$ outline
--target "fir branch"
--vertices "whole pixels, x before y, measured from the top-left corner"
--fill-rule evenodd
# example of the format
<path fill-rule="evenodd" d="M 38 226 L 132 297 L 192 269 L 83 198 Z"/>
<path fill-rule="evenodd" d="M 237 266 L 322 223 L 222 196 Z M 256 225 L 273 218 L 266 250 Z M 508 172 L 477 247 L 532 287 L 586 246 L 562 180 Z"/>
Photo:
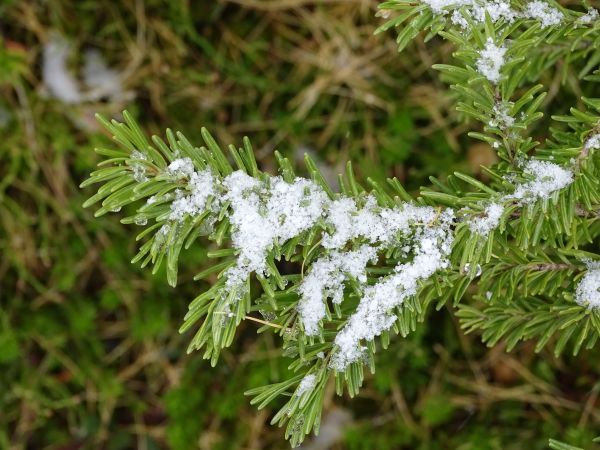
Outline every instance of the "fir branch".
<path fill-rule="evenodd" d="M 573 352 L 595 345 L 600 333 L 600 258 L 589 245 L 600 233 L 597 210 L 600 203 L 599 169 L 596 150 L 600 149 L 600 99 L 584 98 L 585 110 L 572 109 L 569 116 L 552 116 L 557 126 L 541 148 L 531 137 L 532 124 L 543 117 L 544 85 L 537 82 L 559 59 L 570 64 L 599 59 L 597 13 L 574 11 L 538 0 L 516 5 L 506 0 L 424 0 L 420 2 L 393 0 L 380 5 L 391 17 L 380 31 L 401 26 L 398 41 L 401 50 L 422 30 L 449 40 L 457 47 L 455 64 L 435 65 L 456 95 L 458 111 L 481 124 L 482 129 L 469 134 L 496 149 L 501 163 L 485 169 L 492 181 L 485 183 L 462 173 L 451 174 L 444 183 L 435 179 L 413 199 L 396 179 L 389 180 L 390 191 L 375 183 L 366 190 L 355 177 L 350 165 L 341 180 L 341 193 L 334 193 L 310 157 L 305 157 L 309 179 L 297 177 L 290 162 L 277 153 L 279 177 L 260 171 L 249 140 L 225 153 L 207 130 L 201 129 L 204 146 L 196 147 L 181 134 L 166 130 L 166 142 L 155 136 L 148 140 L 131 116 L 124 112 L 124 123 L 99 118 L 121 148 L 97 150 L 108 159 L 81 185 L 102 184 L 84 206 L 102 202 L 96 216 L 133 205 L 135 213 L 122 221 L 142 227 L 139 253 L 133 260 L 157 271 L 164 260 L 169 284 L 176 285 L 179 255 L 203 235 L 222 248 L 208 255 L 220 261 L 194 278 L 199 279 L 215 273 L 217 282 L 191 302 L 181 332 L 197 328 L 188 350 L 204 349 L 204 356 L 216 364 L 221 350 L 232 344 L 238 324 L 249 319 L 281 337 L 284 355 L 293 360 L 290 368 L 297 373 L 291 379 L 247 392 L 261 408 L 281 395 L 289 398 L 272 422 L 287 426 L 286 435 L 295 446 L 311 431 L 318 432 L 324 388 L 329 379 L 335 380 L 337 393 L 358 394 L 366 368 L 375 371 L 376 340 L 386 349 L 393 334 L 407 335 L 424 319 L 429 307 L 453 303 L 465 331 L 480 331 L 488 346 L 505 340 L 509 349 L 524 339 L 536 339 L 538 350 L 552 341 L 558 354 L 571 342 Z M 283 260 L 298 264 L 298 274 L 281 275 L 276 264 Z M 589 75 L 591 67 L 584 66 L 579 73 L 591 83 L 600 81 L 600 74 Z M 254 312 L 263 312 L 265 320 L 254 317 Z M 470 286 L 476 294 L 465 295 Z"/>

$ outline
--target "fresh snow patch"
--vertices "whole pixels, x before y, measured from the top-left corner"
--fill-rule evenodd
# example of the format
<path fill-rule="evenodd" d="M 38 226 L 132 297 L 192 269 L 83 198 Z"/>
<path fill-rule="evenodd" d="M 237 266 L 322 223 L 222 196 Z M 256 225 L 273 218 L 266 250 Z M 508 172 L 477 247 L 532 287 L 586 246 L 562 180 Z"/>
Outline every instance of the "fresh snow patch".
<path fill-rule="evenodd" d="M 494 24 L 502 19 L 509 23 L 515 20 L 517 13 L 512 9 L 509 0 L 423 0 L 423 3 L 427 4 L 434 13 L 434 14 L 443 15 L 447 14 L 450 10 L 454 10 L 451 17 L 452 22 L 464 28 L 468 28 L 468 23 L 460 13 L 457 8 L 465 7 L 468 15 L 476 22 L 481 23 L 485 21 L 486 13 L 489 15 Z"/>
<path fill-rule="evenodd" d="M 332 249 L 341 248 L 348 242 L 354 239 L 363 238 L 372 244 L 391 244 L 398 235 L 409 231 L 410 226 L 416 223 L 422 224 L 431 221 L 435 216 L 435 210 L 430 207 L 418 207 L 408 204 L 392 208 L 383 208 L 378 205 L 375 196 L 369 195 L 364 202 L 364 206 L 359 208 L 354 200 L 346 197 L 330 202 L 326 215 L 325 222 L 333 226 L 335 232 L 325 234 L 322 241 L 323 248 Z"/>
<path fill-rule="evenodd" d="M 486 207 L 484 211 L 485 217 L 480 217 L 478 216 L 470 220 L 468 223 L 469 228 L 474 232 L 482 236 L 487 236 L 492 230 L 496 229 L 499 224 L 500 219 L 504 211 L 504 207 L 498 203 L 492 203 Z"/>
<path fill-rule="evenodd" d="M 560 24 L 564 16 L 559 10 L 540 0 L 536 0 L 527 4 L 524 11 L 524 16 L 528 18 L 535 19 L 541 23 L 542 27 L 546 27 Z"/>
<path fill-rule="evenodd" d="M 166 169 L 167 174 L 176 180 L 187 179 L 188 181 L 185 191 L 179 189 L 175 191 L 176 198 L 171 204 L 171 212 L 168 219 L 181 222 L 188 216 L 197 216 L 205 212 L 207 202 L 210 197 L 216 197 L 217 191 L 216 187 L 217 182 L 210 169 L 206 169 L 196 172 L 193 162 L 189 157 L 173 160 Z M 156 202 L 156 198 L 152 197 L 148 199 L 147 204 L 151 204 Z M 218 206 L 218 199 L 215 205 Z"/>
<path fill-rule="evenodd" d="M 295 393 L 298 397 L 308 392 L 313 390 L 316 385 L 317 380 L 317 376 L 314 374 L 307 374 L 301 381 Z"/>
<path fill-rule="evenodd" d="M 391 275 L 383 278 L 375 284 L 366 288 L 355 313 L 351 316 L 346 325 L 336 336 L 335 343 L 337 348 L 330 362 L 330 367 L 337 371 L 343 371 L 352 363 L 361 360 L 365 349 L 359 344 L 363 340 L 370 341 L 392 326 L 397 318 L 393 311 L 396 307 L 401 306 L 406 299 L 416 294 L 420 282 L 432 276 L 436 271 L 448 267 L 449 263 L 447 257 L 450 252 L 453 237 L 451 227 L 454 216 L 452 211 L 446 210 L 439 215 L 440 225 L 432 226 L 422 226 L 414 236 L 416 241 L 414 258 L 411 262 L 398 264 Z"/>
<path fill-rule="evenodd" d="M 446 8 L 452 7 L 453 8 L 457 8 L 466 5 L 470 5 L 472 2 L 472 0 L 423 0 L 423 3 L 427 4 L 435 14 L 443 14 L 447 13 Z"/>
<path fill-rule="evenodd" d="M 532 159 L 528 161 L 523 169 L 524 173 L 534 177 L 533 180 L 517 185 L 514 193 L 507 196 L 504 198 L 522 200 L 528 203 L 536 200 L 549 198 L 551 194 L 570 185 L 573 181 L 573 172 L 558 165 L 550 162 Z"/>
<path fill-rule="evenodd" d="M 596 149 L 600 149 L 600 134 L 595 134 L 585 140 L 584 148 L 588 150 Z"/>
<path fill-rule="evenodd" d="M 316 184 L 309 180 L 298 178 L 292 183 L 287 183 L 280 177 L 274 177 L 266 182 L 259 181 L 240 171 L 235 171 L 222 181 L 226 191 L 223 200 L 230 202 L 232 211 L 229 218 L 233 228 L 232 237 L 233 245 L 239 252 L 237 264 L 227 272 L 227 286 L 240 286 L 251 273 L 265 274 L 267 252 L 277 243 L 283 244 L 288 240 L 311 228 L 322 215 L 325 205 L 328 200 L 323 190 Z"/>
<path fill-rule="evenodd" d="M 504 46 L 496 46 L 492 38 L 488 38 L 484 49 L 479 52 L 480 57 L 477 59 L 476 64 L 478 72 L 493 83 L 497 83 L 500 81 L 501 77 L 500 71 L 505 62 L 505 54 L 507 50 Z"/>
<path fill-rule="evenodd" d="M 184 158 L 180 158 L 172 161 L 167 168 L 167 174 L 177 179 L 186 178 L 191 178 L 192 174 L 195 172 L 195 168 L 193 162 L 188 156 Z"/>
<path fill-rule="evenodd" d="M 577 19 L 577 22 L 583 24 L 589 24 L 597 20 L 599 16 L 599 14 L 597 10 L 593 8 L 589 8 L 587 14 L 586 14 L 582 16 Z"/>
<path fill-rule="evenodd" d="M 573 181 L 573 171 L 550 162 L 533 159 L 527 162 L 523 168 L 523 173 L 534 178 L 524 183 L 517 184 L 513 193 L 503 196 L 497 201 L 488 205 L 484 211 L 486 217 L 483 218 L 476 216 L 468 220 L 468 226 L 472 231 L 485 237 L 498 226 L 504 210 L 502 203 L 506 201 L 516 200 L 522 205 L 530 204 L 540 199 L 547 199 L 555 192 L 569 186 Z M 600 146 L 600 138 L 598 143 Z M 512 179 L 514 177 L 506 177 Z"/>
<path fill-rule="evenodd" d="M 486 12 L 490 17 L 491 20 L 494 24 L 502 19 L 509 24 L 514 21 L 518 14 L 512 9 L 509 1 L 505 0 L 494 0 L 479 2 L 476 0 L 472 0 L 472 9 L 475 20 L 481 23 L 485 22 Z"/>
<path fill-rule="evenodd" d="M 184 195 L 180 195 L 171 203 L 171 212 L 169 216 L 170 220 L 182 221 L 187 216 L 196 216 L 201 214 L 205 211 L 207 200 L 216 194 L 215 185 L 216 181 L 213 175 L 209 169 L 197 172 L 193 172 L 190 176 L 188 187 L 189 192 Z"/>
<path fill-rule="evenodd" d="M 362 283 L 366 283 L 366 266 L 369 261 L 376 259 L 377 253 L 375 248 L 365 245 L 356 250 L 347 252 L 335 251 L 330 254 L 315 261 L 311 266 L 310 272 L 303 280 L 299 290 L 301 297 L 298 306 L 298 311 L 307 336 L 319 334 L 319 322 L 326 317 L 326 307 L 324 302 L 326 298 L 331 298 L 334 303 L 339 304 L 343 299 L 344 283 L 350 276 Z"/>
<path fill-rule="evenodd" d="M 67 62 L 70 50 L 70 43 L 59 35 L 54 34 L 45 45 L 43 50 L 42 77 L 45 85 L 51 95 L 66 104 L 76 104 L 88 101 L 95 101 L 106 96 L 113 100 L 122 100 L 131 97 L 131 93 L 124 90 L 122 73 L 108 67 L 100 52 L 94 48 L 84 53 L 83 82 L 79 83 L 78 79 L 69 69 Z"/>
<path fill-rule="evenodd" d="M 464 7 L 466 13 L 475 23 L 485 23 L 486 13 L 494 24 L 503 21 L 506 23 L 511 23 L 518 18 L 525 18 L 537 20 L 545 27 L 553 25 L 557 25 L 563 20 L 564 16 L 561 12 L 544 1 L 536 0 L 528 3 L 522 11 L 518 11 L 512 8 L 509 0 L 421 0 L 431 9 L 434 14 L 441 15 L 446 15 L 451 12 L 451 22 L 456 25 L 464 29 L 468 28 L 468 23 L 458 9 Z M 598 15 L 597 11 L 592 8 L 586 15 L 581 17 L 577 22 L 587 24 L 597 19 Z"/>
<path fill-rule="evenodd" d="M 590 267 L 586 274 L 582 277 L 577 286 L 576 291 L 575 299 L 578 304 L 591 309 L 600 308 L 600 269 L 596 267 Z"/>
<path fill-rule="evenodd" d="M 83 79 L 85 84 L 90 90 L 86 96 L 88 100 L 97 100 L 104 97 L 108 97 L 117 99 L 125 94 L 123 86 L 122 73 L 108 67 L 101 53 L 95 49 L 89 49 L 84 55 Z"/>

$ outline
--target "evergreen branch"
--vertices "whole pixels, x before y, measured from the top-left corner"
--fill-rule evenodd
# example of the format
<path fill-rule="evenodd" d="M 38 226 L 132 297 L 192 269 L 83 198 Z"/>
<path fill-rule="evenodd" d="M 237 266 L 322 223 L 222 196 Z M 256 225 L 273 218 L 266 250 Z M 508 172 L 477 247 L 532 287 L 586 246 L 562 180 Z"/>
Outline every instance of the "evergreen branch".
<path fill-rule="evenodd" d="M 456 64 L 435 65 L 456 95 L 458 110 L 484 127 L 469 136 L 486 142 L 499 153 L 500 163 L 485 170 L 492 179 L 488 184 L 458 172 L 411 197 L 396 179 L 388 180 L 389 190 L 373 182 L 368 190 L 356 180 L 350 164 L 340 182 L 341 192 L 335 194 L 309 156 L 304 159 L 310 179 L 297 177 L 289 161 L 276 153 L 279 177 L 260 171 L 249 140 L 225 153 L 206 129 L 201 129 L 204 146 L 196 147 L 180 133 L 166 131 L 166 141 L 155 136 L 148 140 L 131 116 L 124 112 L 124 123 L 99 118 L 121 148 L 97 150 L 108 159 L 81 185 L 102 184 L 84 206 L 101 202 L 96 216 L 131 207 L 136 211 L 121 221 L 143 227 L 136 239 L 143 242 L 133 261 L 157 271 L 164 260 L 169 284 L 176 285 L 179 255 L 203 235 L 221 247 L 208 255 L 220 261 L 195 276 L 195 280 L 216 274 L 216 283 L 192 301 L 180 331 L 197 328 L 188 350 L 204 349 L 204 356 L 216 364 L 221 350 L 231 344 L 241 320 L 251 320 L 281 337 L 284 356 L 293 359 L 290 367 L 296 374 L 288 380 L 249 391 L 259 409 L 281 395 L 289 398 L 271 422 L 286 426 L 286 437 L 297 446 L 310 431 L 318 432 L 325 385 L 333 378 L 338 394 L 357 395 L 364 378 L 364 367 L 375 370 L 376 339 L 386 349 L 393 333 L 407 335 L 426 317 L 427 308 L 452 303 L 466 331 L 480 331 L 488 346 L 505 339 L 510 350 L 523 339 L 536 339 L 538 350 L 554 339 L 557 354 L 571 341 L 574 352 L 594 346 L 600 332 L 600 268 L 593 244 L 600 231 L 597 208 L 600 203 L 599 170 L 596 150 L 600 149 L 600 99 L 583 98 L 586 110 L 572 109 L 570 115 L 553 117 L 556 127 L 542 149 L 531 137 L 532 124 L 543 117 L 544 86 L 538 82 L 546 70 L 559 60 L 569 64 L 599 59 L 597 13 L 572 11 L 539 0 L 516 6 L 507 1 L 393 0 L 380 6 L 394 15 L 380 30 L 403 25 L 397 40 L 401 50 L 424 29 L 456 44 Z M 600 79 L 587 62 L 578 75 L 593 83 Z M 294 264 L 297 273 L 282 275 L 277 266 L 281 260 Z M 465 296 L 470 286 L 477 293 Z"/>

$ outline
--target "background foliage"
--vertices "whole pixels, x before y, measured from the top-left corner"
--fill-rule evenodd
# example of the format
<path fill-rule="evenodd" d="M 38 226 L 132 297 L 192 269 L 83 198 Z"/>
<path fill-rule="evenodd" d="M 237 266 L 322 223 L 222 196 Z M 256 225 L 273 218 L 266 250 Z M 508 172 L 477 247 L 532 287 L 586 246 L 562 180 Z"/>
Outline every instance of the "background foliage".
<path fill-rule="evenodd" d="M 381 21 L 374 17 L 377 2 L 366 0 L 331 2 L 293 0 L 274 3 L 248 0 L 196 2 L 59 0 L 42 2 L 4 1 L 0 7 L 0 252 L 0 448 L 105 449 L 286 448 L 282 431 L 268 427 L 272 412 L 268 408 L 257 413 L 242 394 L 247 389 L 281 379 L 287 368 L 275 358 L 279 349 L 268 335 L 256 336 L 257 325 L 243 323 L 234 347 L 224 352 L 221 363 L 214 369 L 198 354 L 184 355 L 190 337 L 176 334 L 190 298 L 209 285 L 190 280 L 204 265 L 206 250 L 198 246 L 182 260 L 179 287 L 170 289 L 162 272 L 154 276 L 128 263 L 136 247 L 116 217 L 95 218 L 80 206 L 91 192 L 76 188 L 98 160 L 92 149 L 109 141 L 92 117 L 98 111 L 118 118 L 125 105 L 149 131 L 160 135 L 165 125 L 181 131 L 192 141 L 200 141 L 200 126 L 208 125 L 221 143 L 240 142 L 243 135 L 251 135 L 262 168 L 267 171 L 274 165 L 272 152 L 275 148 L 296 161 L 308 150 L 333 177 L 352 158 L 360 178 L 398 176 L 411 190 L 428 183 L 427 176 L 442 176 L 457 169 L 485 179 L 477 167 L 494 161 L 488 147 L 464 136 L 468 128 L 455 113 L 431 64 L 449 61 L 451 48 L 441 41 L 426 48 L 419 39 L 399 56 L 391 35 L 372 35 Z M 550 436 L 588 449 L 599 428 L 600 413 L 597 409 L 599 361 L 593 350 L 555 358 L 549 350 L 536 355 L 527 341 L 506 354 L 502 344 L 488 351 L 477 336 L 464 336 L 451 314 L 431 313 L 426 324 L 379 355 L 377 375 L 368 378 L 359 397 L 350 402 L 327 392 L 321 439 L 305 442 L 305 448 L 448 448 L 475 449 L 546 448 Z M 111 67 L 119 68 L 133 97 L 67 105 L 51 97 L 42 80 L 42 49 L 56 32 L 72 43 L 70 66 L 76 71 L 87 48 L 99 49 Z M 566 90 L 551 89 L 546 101 L 576 104 L 577 78 L 569 77 Z M 558 87 L 559 78 L 544 81 Z"/>

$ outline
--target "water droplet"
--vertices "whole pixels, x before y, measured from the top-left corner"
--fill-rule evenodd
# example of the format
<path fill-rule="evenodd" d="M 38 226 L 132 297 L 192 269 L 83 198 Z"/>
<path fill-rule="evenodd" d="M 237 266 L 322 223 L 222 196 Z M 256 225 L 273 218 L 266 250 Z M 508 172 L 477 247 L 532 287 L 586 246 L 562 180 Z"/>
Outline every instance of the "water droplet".
<path fill-rule="evenodd" d="M 468 274 L 469 273 L 471 269 L 471 265 L 470 263 L 466 263 L 463 269 L 464 274 Z M 481 265 L 478 264 L 476 268 L 476 272 L 475 277 L 479 277 L 482 273 L 482 269 Z"/>

